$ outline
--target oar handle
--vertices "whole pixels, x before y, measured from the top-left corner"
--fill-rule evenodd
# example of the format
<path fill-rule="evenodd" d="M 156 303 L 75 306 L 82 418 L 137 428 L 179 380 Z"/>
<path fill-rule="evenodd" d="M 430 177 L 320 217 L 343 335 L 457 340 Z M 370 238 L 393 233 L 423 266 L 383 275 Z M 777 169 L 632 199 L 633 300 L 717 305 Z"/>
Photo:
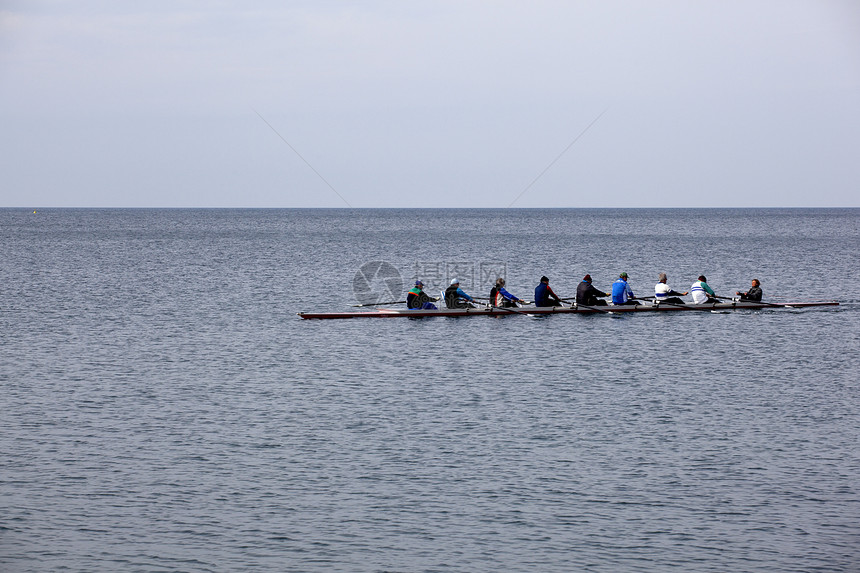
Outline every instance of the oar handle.
<path fill-rule="evenodd" d="M 576 309 L 584 309 L 601 313 L 610 314 L 615 314 L 610 310 L 601 308 L 594 306 L 579 304 L 577 303 L 575 306 Z"/>
<path fill-rule="evenodd" d="M 527 314 L 526 312 L 518 310 L 515 310 L 511 308 L 507 307 L 489 307 L 495 310 L 497 309 L 503 311 L 512 313 L 517 314 Z"/>
<path fill-rule="evenodd" d="M 768 307 L 783 308 L 784 305 L 752 300 L 745 300 L 741 297 L 737 302 L 749 303 L 756 304 L 760 305 L 764 307 Z M 716 296 L 716 298 L 721 299 L 735 301 L 735 298 L 728 297 Z"/>

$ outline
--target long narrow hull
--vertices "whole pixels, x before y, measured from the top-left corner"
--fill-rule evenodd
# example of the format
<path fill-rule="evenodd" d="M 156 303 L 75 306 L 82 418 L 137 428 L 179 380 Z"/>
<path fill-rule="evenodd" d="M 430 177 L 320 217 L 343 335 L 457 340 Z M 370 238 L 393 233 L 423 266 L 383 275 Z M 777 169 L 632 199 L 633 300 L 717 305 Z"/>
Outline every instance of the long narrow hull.
<path fill-rule="evenodd" d="M 820 306 L 836 306 L 840 303 L 835 301 L 768 303 L 762 303 L 739 301 L 728 301 L 708 304 L 651 304 L 616 306 L 590 307 L 579 306 L 567 307 L 525 307 L 513 309 L 495 308 L 445 309 L 430 310 L 412 309 L 378 309 L 371 311 L 347 312 L 326 312 L 322 313 L 302 312 L 297 314 L 303 319 L 389 318 L 400 317 L 412 318 L 441 317 L 497 316 L 523 314 L 532 315 L 621 313 L 640 312 L 689 311 L 726 311 L 744 309 L 783 308 L 798 308 Z"/>

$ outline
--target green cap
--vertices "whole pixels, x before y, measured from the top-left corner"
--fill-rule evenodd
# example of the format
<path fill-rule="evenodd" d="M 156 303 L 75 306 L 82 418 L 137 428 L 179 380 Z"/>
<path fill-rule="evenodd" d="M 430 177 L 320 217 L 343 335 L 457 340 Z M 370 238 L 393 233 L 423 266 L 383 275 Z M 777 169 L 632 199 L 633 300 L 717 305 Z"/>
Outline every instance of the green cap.
<path fill-rule="evenodd" d="M 620 277 L 627 278 L 628 276 L 628 274 L 626 272 L 622 272 L 620 275 Z"/>

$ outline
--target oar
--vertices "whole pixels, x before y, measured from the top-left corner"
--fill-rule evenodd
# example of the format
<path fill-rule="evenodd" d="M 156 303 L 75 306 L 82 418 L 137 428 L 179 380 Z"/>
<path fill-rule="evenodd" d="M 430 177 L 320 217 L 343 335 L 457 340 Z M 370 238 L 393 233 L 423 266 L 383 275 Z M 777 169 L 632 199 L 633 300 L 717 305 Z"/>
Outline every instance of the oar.
<path fill-rule="evenodd" d="M 589 306 L 578 304 L 574 304 L 575 308 L 578 309 L 580 308 L 608 314 L 613 315 L 617 315 L 614 312 L 597 307 L 593 306 Z M 570 298 L 562 298 L 558 300 L 565 301 L 575 301 L 575 296 Z"/>
<path fill-rule="evenodd" d="M 517 314 L 530 315 L 528 314 L 532 314 L 528 311 L 514 310 L 510 307 L 497 307 L 487 305 L 492 309 L 498 309 L 509 312 Z M 525 305 L 529 305 L 533 304 L 533 301 L 521 301 L 521 304 Z"/>
<path fill-rule="evenodd" d="M 572 297 L 568 298 L 563 298 L 559 299 L 559 300 L 567 302 L 575 301 L 576 299 L 575 297 Z M 599 297 L 602 298 L 608 298 L 612 295 L 607 295 L 607 297 Z"/>
<path fill-rule="evenodd" d="M 747 300 L 743 300 L 735 301 L 732 297 L 714 296 L 718 299 L 729 300 L 735 302 L 751 303 L 760 305 L 764 307 L 784 308 L 788 305 L 782 304 L 776 304 L 758 301 Z"/>
<path fill-rule="evenodd" d="M 598 307 L 576 304 L 576 308 L 578 309 L 580 308 L 608 314 L 615 315 L 617 314 L 608 310 L 604 310 Z M 575 296 L 570 298 L 562 298 L 559 300 L 568 302 L 571 301 L 575 301 Z"/>
<path fill-rule="evenodd" d="M 577 304 L 573 308 L 576 310 L 582 309 L 602 313 L 614 315 L 615 313 L 595 307 Z"/>
<path fill-rule="evenodd" d="M 638 297 L 638 299 L 643 300 L 665 300 L 656 296 L 646 296 L 644 297 Z M 671 297 L 669 296 L 676 297 L 685 296 L 685 294 L 681 293 L 674 295 L 667 294 L 666 297 Z"/>
<path fill-rule="evenodd" d="M 567 302 L 574 301 L 575 299 L 575 297 L 572 297 L 568 298 L 558 298 L 558 301 L 561 302 Z"/>
<path fill-rule="evenodd" d="M 664 305 L 668 305 L 689 310 L 709 312 L 723 310 L 721 309 L 716 309 L 712 307 L 701 307 L 695 304 L 688 305 L 662 301 L 658 304 Z"/>
<path fill-rule="evenodd" d="M 405 299 L 404 301 L 395 301 L 375 303 L 368 303 L 364 304 L 350 305 L 353 307 L 358 307 L 375 306 L 380 305 L 399 304 L 406 303 Z"/>
<path fill-rule="evenodd" d="M 617 314 L 609 310 L 605 310 L 599 307 L 576 304 L 575 307 L 576 309 L 580 309 L 580 308 L 608 314 L 613 315 Z"/>
<path fill-rule="evenodd" d="M 513 310 L 512 308 L 506 307 L 489 307 L 493 310 L 497 309 L 516 314 L 521 314 L 525 315 L 529 314 L 529 313 L 525 311 Z"/>
<path fill-rule="evenodd" d="M 664 298 L 659 298 L 655 296 L 653 296 L 639 297 L 638 300 L 655 300 L 662 303 L 668 298 L 670 297 L 670 295 L 666 295 L 668 296 Z M 671 295 L 672 298 L 677 298 L 686 295 L 680 294 L 678 295 Z M 672 303 L 667 303 L 670 304 Z M 679 303 L 674 303 L 677 304 Z"/>

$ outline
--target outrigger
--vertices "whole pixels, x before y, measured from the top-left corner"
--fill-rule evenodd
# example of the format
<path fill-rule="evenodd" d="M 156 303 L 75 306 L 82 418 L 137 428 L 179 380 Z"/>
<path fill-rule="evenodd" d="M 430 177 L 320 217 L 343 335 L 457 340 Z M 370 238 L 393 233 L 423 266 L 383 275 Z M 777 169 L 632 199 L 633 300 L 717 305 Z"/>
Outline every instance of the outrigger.
<path fill-rule="evenodd" d="M 744 309 L 749 310 L 768 308 L 798 308 L 840 305 L 835 301 L 793 302 L 760 302 L 736 300 L 722 302 L 695 304 L 679 304 L 654 301 L 646 304 L 634 305 L 585 306 L 574 303 L 569 306 L 543 307 L 526 308 L 484 307 L 457 309 L 404 309 L 383 308 L 372 311 L 348 312 L 300 312 L 296 314 L 303 319 L 391 318 L 400 317 L 410 318 L 441 317 L 501 316 L 515 314 L 542 315 L 565 314 L 608 314 L 641 312 L 690 311 L 718 312 Z"/>

